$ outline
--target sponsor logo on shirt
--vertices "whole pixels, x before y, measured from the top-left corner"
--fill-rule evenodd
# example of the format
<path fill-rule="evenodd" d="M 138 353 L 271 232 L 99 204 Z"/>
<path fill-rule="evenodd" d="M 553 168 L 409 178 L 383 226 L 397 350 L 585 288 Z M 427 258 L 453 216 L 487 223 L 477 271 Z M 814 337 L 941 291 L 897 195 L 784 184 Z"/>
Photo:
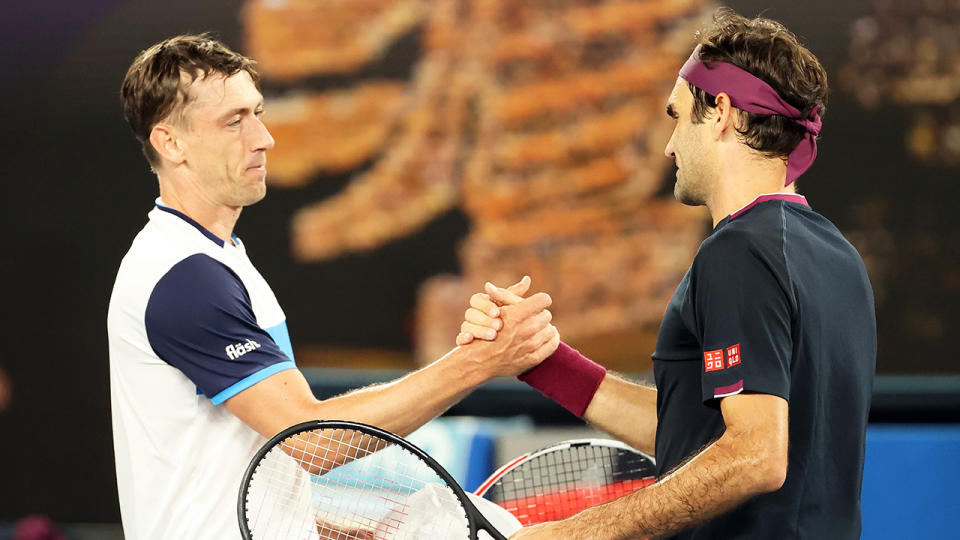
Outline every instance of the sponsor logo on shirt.
<path fill-rule="evenodd" d="M 727 367 L 731 367 L 740 364 L 741 359 L 740 356 L 740 344 L 736 344 L 726 348 Z"/>
<path fill-rule="evenodd" d="M 705 351 L 704 354 L 705 372 L 717 371 L 724 369 L 723 354 L 723 349 L 717 349 L 719 350 Z"/>
<path fill-rule="evenodd" d="M 705 372 L 717 371 L 732 367 L 741 364 L 740 344 L 735 344 L 726 348 L 724 357 L 724 349 L 720 349 L 709 351 L 704 351 L 704 368 Z M 723 362 L 726 357 L 726 363 Z"/>
<path fill-rule="evenodd" d="M 259 343 L 250 339 L 248 339 L 244 342 L 229 345 L 225 347 L 225 351 L 229 359 L 234 360 L 249 352 L 262 347 Z"/>

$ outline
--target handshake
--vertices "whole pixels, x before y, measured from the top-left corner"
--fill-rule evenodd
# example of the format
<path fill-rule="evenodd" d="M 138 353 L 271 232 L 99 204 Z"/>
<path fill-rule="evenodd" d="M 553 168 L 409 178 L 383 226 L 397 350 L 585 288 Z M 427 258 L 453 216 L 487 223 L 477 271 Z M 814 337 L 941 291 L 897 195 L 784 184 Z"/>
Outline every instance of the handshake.
<path fill-rule="evenodd" d="M 470 357 L 485 362 L 491 376 L 516 376 L 581 418 L 606 372 L 605 368 L 591 361 L 574 349 L 562 343 L 549 309 L 553 301 L 548 294 L 541 292 L 524 298 L 532 282 L 527 275 L 521 281 L 507 288 L 500 288 L 488 282 L 484 285 L 485 293 L 475 293 L 471 299 L 455 343 L 462 348 L 476 348 L 478 354 Z"/>

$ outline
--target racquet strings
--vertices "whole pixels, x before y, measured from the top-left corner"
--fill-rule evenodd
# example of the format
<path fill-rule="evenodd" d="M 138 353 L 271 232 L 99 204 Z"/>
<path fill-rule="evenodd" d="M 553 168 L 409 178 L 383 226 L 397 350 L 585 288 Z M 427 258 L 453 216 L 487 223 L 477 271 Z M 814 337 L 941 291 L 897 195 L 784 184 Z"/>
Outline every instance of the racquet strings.
<path fill-rule="evenodd" d="M 411 540 L 423 538 L 469 539 L 469 525 L 465 509 L 449 486 L 428 464 L 410 451 L 372 435 L 349 429 L 316 429 L 291 435 L 268 451 L 253 470 L 246 495 L 245 516 L 253 540 L 331 539 L 342 540 Z"/>
<path fill-rule="evenodd" d="M 566 518 L 592 506 L 607 502 L 638 490 L 655 482 L 655 466 L 647 457 L 626 449 L 612 446 L 587 444 L 568 446 L 534 456 L 508 471 L 487 490 L 484 496 L 512 513 L 524 526 Z"/>

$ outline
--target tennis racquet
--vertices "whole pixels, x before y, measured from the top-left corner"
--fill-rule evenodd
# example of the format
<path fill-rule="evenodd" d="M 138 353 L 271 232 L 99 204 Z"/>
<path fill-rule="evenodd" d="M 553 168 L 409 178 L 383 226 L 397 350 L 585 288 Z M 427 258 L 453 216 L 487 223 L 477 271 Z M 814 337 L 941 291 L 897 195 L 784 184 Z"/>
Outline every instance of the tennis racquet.
<path fill-rule="evenodd" d="M 480 512 L 450 475 L 430 456 L 403 438 L 373 426 L 347 421 L 309 421 L 291 427 L 274 436 L 257 452 L 244 474 L 238 500 L 238 517 L 243 540 L 416 540 L 429 538 L 459 540 L 505 539 Z M 477 497 L 480 505 L 490 504 Z"/>
<path fill-rule="evenodd" d="M 566 441 L 525 454 L 504 465 L 477 488 L 476 493 L 508 510 L 525 526 L 563 519 L 588 508 L 629 494 L 656 482 L 655 462 L 653 458 L 618 441 L 595 439 Z"/>

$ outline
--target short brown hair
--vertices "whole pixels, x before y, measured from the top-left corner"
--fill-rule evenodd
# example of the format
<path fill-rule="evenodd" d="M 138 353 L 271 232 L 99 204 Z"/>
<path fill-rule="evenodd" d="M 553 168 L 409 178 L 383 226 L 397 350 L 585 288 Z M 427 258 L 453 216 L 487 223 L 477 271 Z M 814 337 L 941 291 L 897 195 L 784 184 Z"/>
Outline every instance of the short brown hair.
<path fill-rule="evenodd" d="M 697 39 L 700 45 L 700 60 L 706 63 L 713 61 L 727 62 L 751 73 L 771 86 L 785 101 L 799 110 L 807 117 L 816 105 L 820 115 L 824 116 L 828 90 L 826 72 L 816 57 L 798 41 L 795 35 L 779 22 L 761 17 L 748 19 L 737 14 L 728 8 L 720 8 L 715 12 L 711 26 L 697 33 Z M 740 111 L 741 124 L 737 131 L 744 143 L 768 157 L 786 158 L 804 138 L 806 129 L 782 115 L 765 115 Z M 701 123 L 706 117 L 708 109 L 716 106 L 715 97 L 688 83 L 694 97 L 692 118 L 695 123 Z"/>
<path fill-rule="evenodd" d="M 197 35 L 181 35 L 170 38 L 154 45 L 139 54 L 129 68 L 121 86 L 121 97 L 124 116 L 142 147 L 143 152 L 153 169 L 159 164 L 159 157 L 149 140 L 150 134 L 155 125 L 185 105 L 188 97 L 187 91 L 182 82 L 181 73 L 187 73 L 194 80 L 202 79 L 214 73 L 222 74 L 229 77 L 243 70 L 249 74 L 259 90 L 259 75 L 254 61 L 233 51 L 221 42 L 204 33 Z"/>

